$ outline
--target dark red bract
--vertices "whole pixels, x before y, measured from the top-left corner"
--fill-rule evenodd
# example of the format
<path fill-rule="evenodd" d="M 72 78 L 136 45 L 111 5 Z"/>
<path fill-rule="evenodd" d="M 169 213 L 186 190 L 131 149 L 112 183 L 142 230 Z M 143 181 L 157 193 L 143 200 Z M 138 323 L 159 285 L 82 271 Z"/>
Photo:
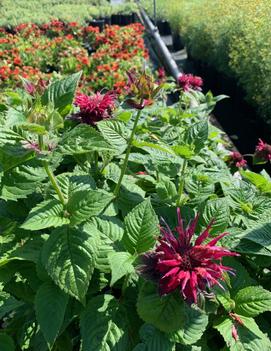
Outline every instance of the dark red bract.
<path fill-rule="evenodd" d="M 75 100 L 75 105 L 80 108 L 80 112 L 73 116 L 74 118 L 79 120 L 83 123 L 94 125 L 99 121 L 110 118 L 112 114 L 112 112 L 115 107 L 116 97 L 112 92 L 108 92 L 104 94 L 98 92 L 92 96 L 88 96 L 84 94 L 78 94 Z"/>
<path fill-rule="evenodd" d="M 230 163 L 239 168 L 242 168 L 246 166 L 247 164 L 247 162 L 242 155 L 242 154 L 237 151 L 234 151 L 233 153 L 232 151 L 229 157 L 229 163 Z"/>
<path fill-rule="evenodd" d="M 259 139 L 259 141 L 255 151 L 254 157 L 256 160 L 256 162 L 264 162 L 271 161 L 271 145 L 270 145 L 266 143 L 261 139 Z"/>
<path fill-rule="evenodd" d="M 205 243 L 208 238 L 212 223 L 210 223 L 207 227 L 196 239 L 194 244 L 191 242 L 196 228 L 199 216 L 194 219 L 186 229 L 184 229 L 179 208 L 178 211 L 178 225 L 175 229 L 176 236 L 168 226 L 161 228 L 161 237 L 158 245 L 155 250 L 147 253 L 143 256 L 143 265 L 140 270 L 143 275 L 157 282 L 159 286 L 159 291 L 161 295 L 169 294 L 175 290 L 179 290 L 184 298 L 190 303 L 197 303 L 199 294 L 206 293 L 212 286 L 217 285 L 221 286 L 220 281 L 224 279 L 224 272 L 234 273 L 230 267 L 222 265 L 221 259 L 226 256 L 237 256 L 238 254 L 230 251 L 227 249 L 216 245 L 219 240 L 228 233 L 223 233 Z"/>

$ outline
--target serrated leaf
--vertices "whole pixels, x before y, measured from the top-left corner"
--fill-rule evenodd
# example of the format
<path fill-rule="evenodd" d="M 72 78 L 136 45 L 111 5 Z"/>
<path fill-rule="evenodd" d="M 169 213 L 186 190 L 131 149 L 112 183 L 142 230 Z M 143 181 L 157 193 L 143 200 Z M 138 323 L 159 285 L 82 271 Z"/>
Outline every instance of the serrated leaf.
<path fill-rule="evenodd" d="M 124 219 L 125 226 L 125 230 L 123 240 L 125 246 L 129 252 L 139 254 L 151 249 L 154 245 L 159 234 L 159 230 L 158 226 L 159 224 L 158 219 L 153 209 L 149 198 L 137 205 Z"/>
<path fill-rule="evenodd" d="M 175 184 L 169 179 L 165 178 L 166 179 L 162 179 L 157 183 L 156 188 L 156 190 L 158 195 L 161 200 L 167 202 L 171 202 L 175 201 L 177 196 L 177 192 Z"/>
<path fill-rule="evenodd" d="M 0 333 L 0 341 L 1 351 L 15 351 L 15 345 L 13 340 L 9 335 L 2 333 Z"/>
<path fill-rule="evenodd" d="M 106 273 L 110 273 L 110 266 L 108 258 L 108 255 L 113 252 L 114 252 L 114 242 L 108 237 L 97 229 L 97 227 L 94 221 L 89 220 L 88 222 L 84 224 L 84 228 L 87 232 L 91 233 L 94 227 L 94 232 L 98 235 L 99 233 L 100 239 L 100 243 L 98 248 L 97 249 L 96 254 L 96 258 L 95 267 L 101 272 Z"/>
<path fill-rule="evenodd" d="M 259 286 L 251 286 L 244 288 L 238 292 L 234 298 L 236 304 L 235 311 L 238 314 L 249 317 L 254 317 L 261 313 L 267 311 L 271 311 L 271 292 Z"/>
<path fill-rule="evenodd" d="M 134 272 L 133 261 L 136 259 L 132 255 L 127 252 L 113 252 L 108 255 L 108 259 L 109 261 L 112 274 L 110 286 L 114 285 L 116 281 L 117 281 L 127 274 L 130 274 Z"/>
<path fill-rule="evenodd" d="M 127 215 L 128 212 L 135 208 L 135 206 L 141 203 L 144 199 L 145 195 L 145 191 L 140 187 L 136 184 L 132 183 L 126 176 L 123 179 L 119 194 L 117 199 L 116 200 L 117 205 L 119 209 L 121 209 L 123 216 Z"/>
<path fill-rule="evenodd" d="M 13 201 L 18 199 L 25 198 L 29 195 L 36 191 L 37 188 L 40 184 L 47 176 L 45 172 L 43 167 L 35 167 L 23 165 L 15 168 L 5 173 L 2 183 L 1 197 L 5 200 L 13 200 Z"/>
<path fill-rule="evenodd" d="M 238 323 L 236 323 L 231 319 L 227 317 L 220 323 L 215 325 L 214 328 L 218 330 L 223 337 L 229 350 L 232 351 L 271 351 L 271 345 L 270 341 L 265 334 L 263 334 L 257 325 L 254 319 L 243 316 L 239 316 L 245 325 L 241 325 Z M 238 337 L 237 342 L 232 335 L 232 330 L 234 324 L 237 331 Z"/>
<path fill-rule="evenodd" d="M 212 225 L 211 234 L 222 233 L 227 227 L 229 222 L 230 216 L 230 209 L 226 198 L 218 198 L 220 199 L 209 200 L 206 205 L 204 209 L 200 222 L 201 224 L 202 221 L 204 226 L 208 225 L 212 220 L 214 220 L 214 224 Z"/>
<path fill-rule="evenodd" d="M 68 301 L 68 295 L 67 295 L 51 282 L 46 282 L 40 286 L 37 292 L 35 299 L 35 310 L 38 322 L 40 326 L 42 332 L 46 340 L 50 347 L 52 347 L 58 335 L 63 322 L 66 308 Z M 51 315 L 54 318 L 50 318 Z"/>
<path fill-rule="evenodd" d="M 114 297 L 110 295 L 101 295 L 91 299 L 81 317 L 80 326 L 82 338 L 82 351 L 125 351 L 129 350 L 129 342 L 127 332 L 127 328 L 125 324 L 125 317 L 120 309 L 118 301 L 114 299 Z"/>
<path fill-rule="evenodd" d="M 23 140 L 22 136 L 11 129 L 4 127 L 1 126 L 0 129 L 0 146 L 8 144 L 10 145 L 14 145 Z"/>
<path fill-rule="evenodd" d="M 89 220 L 90 222 L 95 224 L 99 231 L 105 235 L 111 240 L 114 242 L 115 241 L 119 241 L 122 239 L 124 231 L 123 226 L 123 222 L 119 219 L 116 217 L 103 216 L 101 217 L 93 217 Z"/>
<path fill-rule="evenodd" d="M 248 240 L 250 240 L 262 246 L 271 248 L 271 223 L 259 224 L 255 223 L 255 228 L 248 229 L 248 230 L 243 233 L 242 237 Z"/>
<path fill-rule="evenodd" d="M 112 150 L 112 145 L 108 144 L 101 134 L 96 130 L 90 126 L 85 124 L 80 124 L 71 130 L 65 133 L 60 141 L 56 150 L 60 152 L 65 155 L 83 154 L 91 152 L 96 151 Z"/>
<path fill-rule="evenodd" d="M 203 333 L 207 326 L 208 322 L 208 316 L 194 307 L 188 305 L 184 301 L 181 307 L 182 309 L 181 314 L 183 319 L 182 323 L 182 327 L 176 332 L 171 334 L 170 337 L 171 340 L 181 344 L 188 345 L 194 344 L 196 342 L 200 339 Z"/>
<path fill-rule="evenodd" d="M 184 302 L 182 305 L 182 324 L 178 331 L 170 335 L 171 340 L 181 344 L 189 345 L 194 343 L 198 341 L 201 337 L 207 326 L 208 322 L 208 315 L 200 311 L 195 308 L 188 305 Z"/>
<path fill-rule="evenodd" d="M 39 204 L 31 210 L 28 216 L 25 221 L 20 227 L 26 230 L 39 230 L 44 229 L 50 227 L 56 227 L 64 225 L 69 223 L 69 219 L 64 217 L 64 210 L 63 206 L 59 200 L 54 199 L 52 200 L 46 200 Z"/>
<path fill-rule="evenodd" d="M 89 218 L 93 216 L 99 215 L 104 209 L 111 201 L 115 197 L 111 194 L 103 191 L 97 190 L 86 190 L 88 191 L 80 190 L 72 193 L 67 205 L 67 210 L 70 215 L 70 220 L 72 224 L 78 224 Z"/>
<path fill-rule="evenodd" d="M 122 122 L 117 120 L 106 120 L 98 123 L 97 126 L 99 130 L 104 138 L 106 140 L 117 150 L 119 154 L 122 154 L 125 150 L 127 146 L 127 141 L 125 137 L 127 137 L 126 126 L 125 128 L 125 123 Z"/>
<path fill-rule="evenodd" d="M 90 234 L 81 228 L 71 228 L 67 226 L 62 227 L 54 230 L 49 237 L 42 250 L 42 261 L 48 272 L 51 277 L 58 286 L 68 294 L 82 301 L 87 291 L 90 279 L 94 269 L 97 247 L 99 244 L 99 234 L 96 233 L 94 227 Z"/>
<path fill-rule="evenodd" d="M 132 350 L 135 351 L 175 351 L 175 343 L 169 340 L 169 339 L 168 335 L 156 329 L 156 328 L 149 324 L 144 324 L 140 329 L 140 336 L 142 341 L 143 342 L 139 344 Z"/>
<path fill-rule="evenodd" d="M 45 91 L 41 99 L 43 105 L 47 105 L 48 103 L 52 103 L 55 109 L 58 109 L 61 113 L 67 106 L 72 104 L 78 83 L 81 77 L 82 72 L 78 72 L 62 79 L 59 79 L 51 83 Z"/>
<path fill-rule="evenodd" d="M 195 123 L 188 128 L 185 133 L 185 140 L 187 144 L 192 145 L 194 146 L 195 150 L 195 152 L 199 152 L 204 146 L 204 145 L 208 138 L 208 121 L 206 120 L 202 120 L 202 121 Z"/>
<path fill-rule="evenodd" d="M 154 285 L 149 283 L 145 283 L 142 287 L 139 294 L 137 304 L 137 310 L 139 315 L 145 322 L 154 325 L 158 329 L 164 332 L 169 333 L 174 332 L 179 330 L 183 324 L 183 301 L 179 295 L 170 294 L 170 295 L 160 297 L 158 293 L 158 288 Z"/>
<path fill-rule="evenodd" d="M 90 190 L 95 188 L 96 186 L 94 179 L 88 174 L 83 174 L 75 175 L 72 173 L 66 173 L 56 176 L 57 180 L 57 181 L 62 193 L 65 200 L 68 201 L 72 194 L 80 189 L 81 190 Z M 51 190 L 50 194 L 56 197 L 57 195 L 54 190 L 51 186 L 50 190 Z"/>

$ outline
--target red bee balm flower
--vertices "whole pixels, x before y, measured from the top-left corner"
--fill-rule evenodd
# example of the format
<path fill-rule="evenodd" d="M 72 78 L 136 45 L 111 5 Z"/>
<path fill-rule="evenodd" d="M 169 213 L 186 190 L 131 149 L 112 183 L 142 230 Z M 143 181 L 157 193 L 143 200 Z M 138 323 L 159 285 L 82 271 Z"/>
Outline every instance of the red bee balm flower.
<path fill-rule="evenodd" d="M 84 94 L 78 94 L 75 100 L 75 105 L 79 107 L 80 111 L 74 117 L 79 120 L 83 123 L 94 125 L 99 121 L 105 119 L 110 118 L 112 114 L 112 111 L 115 107 L 115 101 L 116 97 L 112 92 L 108 92 L 104 94 L 98 92 L 92 96 L 88 96 Z"/>
<path fill-rule="evenodd" d="M 221 259 L 226 256 L 235 256 L 239 255 L 215 244 L 228 233 L 224 233 L 219 235 L 208 242 L 203 244 L 208 237 L 212 222 L 207 227 L 196 239 L 192 245 L 191 241 L 196 228 L 199 216 L 197 215 L 187 228 L 184 229 L 180 213 L 180 209 L 177 210 L 178 218 L 178 225 L 175 230 L 177 235 L 175 236 L 168 226 L 161 228 L 161 232 L 162 236 L 159 240 L 159 244 L 155 250 L 145 254 L 143 257 L 143 265 L 140 270 L 143 275 L 158 282 L 160 294 L 163 295 L 169 294 L 177 289 L 181 292 L 183 297 L 190 303 L 197 303 L 199 293 L 206 293 L 206 288 L 210 288 L 216 284 L 222 287 L 219 281 L 224 279 L 224 272 L 234 273 L 231 268 L 222 265 Z"/>
<path fill-rule="evenodd" d="M 243 157 L 238 151 L 231 152 L 228 159 L 229 161 L 229 163 L 234 164 L 236 167 L 241 168 L 245 167 L 247 164 L 247 162 Z"/>
<path fill-rule="evenodd" d="M 257 147 L 256 145 L 256 150 L 254 155 L 254 159 L 255 163 L 264 163 L 270 161 L 271 161 L 271 145 L 270 145 L 266 143 L 261 139 L 260 138 Z"/>
<path fill-rule="evenodd" d="M 178 79 L 178 82 L 181 88 L 185 91 L 187 91 L 191 89 L 197 90 L 201 90 L 202 84 L 203 86 L 203 81 L 201 77 L 195 76 L 194 76 L 191 74 L 181 74 Z"/>

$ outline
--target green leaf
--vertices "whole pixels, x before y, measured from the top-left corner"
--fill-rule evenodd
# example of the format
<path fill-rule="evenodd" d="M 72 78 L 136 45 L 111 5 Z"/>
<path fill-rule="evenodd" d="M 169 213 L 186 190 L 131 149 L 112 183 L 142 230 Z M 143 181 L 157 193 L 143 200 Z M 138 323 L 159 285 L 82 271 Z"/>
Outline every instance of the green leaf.
<path fill-rule="evenodd" d="M 35 167 L 22 165 L 11 170 L 6 172 L 3 178 L 2 185 L 1 198 L 5 200 L 13 200 L 13 201 L 18 199 L 25 198 L 29 195 L 35 192 L 38 187 L 39 187 L 41 183 L 47 176 L 45 172 L 43 167 Z"/>
<path fill-rule="evenodd" d="M 96 188 L 96 185 L 94 179 L 88 174 L 80 174 L 76 175 L 73 173 L 64 173 L 57 176 L 57 181 L 65 200 L 68 201 L 72 194 L 80 189 L 81 190 L 90 190 Z M 50 190 L 50 195 L 54 196 L 58 198 L 56 193 L 53 187 L 51 185 Z"/>
<path fill-rule="evenodd" d="M 15 132 L 11 129 L 4 127 L 1 126 L 0 129 L 0 146 L 8 144 L 10 145 L 14 145 L 23 140 L 24 140 L 21 135 Z"/>
<path fill-rule="evenodd" d="M 89 220 L 95 224 L 99 231 L 101 232 L 114 242 L 115 241 L 119 241 L 122 239 L 124 231 L 123 226 L 123 222 L 119 219 L 116 217 L 103 216 L 101 217 L 93 217 Z"/>
<path fill-rule="evenodd" d="M 193 145 L 195 149 L 195 152 L 199 152 L 204 146 L 204 145 L 208 138 L 208 121 L 206 120 L 202 120 L 202 121 L 195 123 L 189 127 L 186 131 L 185 136 L 185 140 L 189 145 Z"/>
<path fill-rule="evenodd" d="M 89 221 L 84 224 L 84 228 L 87 232 L 91 233 L 93 231 L 93 227 L 95 233 L 100 236 L 100 243 L 98 248 L 96 252 L 96 258 L 95 267 L 101 272 L 106 273 L 110 273 L 111 271 L 108 256 L 110 253 L 114 252 L 114 242 L 108 237 L 97 229 L 97 227 L 94 221 L 89 220 Z"/>
<path fill-rule="evenodd" d="M 165 144 L 157 144 L 149 142 L 136 140 L 133 140 L 133 145 L 138 148 L 142 148 L 144 150 L 148 151 L 148 149 L 152 149 L 161 151 L 161 152 L 172 155 L 176 154 L 174 152 L 174 151 Z"/>
<path fill-rule="evenodd" d="M 245 179 L 249 181 L 253 184 L 263 193 L 271 194 L 271 182 L 267 179 L 263 175 L 252 172 L 247 170 L 245 171 L 244 172 L 242 169 L 241 174 Z"/>
<path fill-rule="evenodd" d="M 58 335 L 63 322 L 66 308 L 68 301 L 68 296 L 64 293 L 56 286 L 50 282 L 46 282 L 41 285 L 37 292 L 35 299 L 35 309 L 38 323 L 45 338 L 50 347 L 52 347 Z"/>
<path fill-rule="evenodd" d="M 158 329 L 164 332 L 169 333 L 177 331 L 182 327 L 183 323 L 183 301 L 179 295 L 171 294 L 164 296 L 160 297 L 158 293 L 158 287 L 150 283 L 145 283 L 142 287 L 139 294 L 137 304 L 137 310 L 139 315 L 145 322 L 154 325 Z"/>
<path fill-rule="evenodd" d="M 174 341 L 181 344 L 189 345 L 194 343 L 198 341 L 201 337 L 207 326 L 208 322 L 208 316 L 204 313 L 195 308 L 188 305 L 187 303 L 183 302 L 182 307 L 182 324 L 178 331 L 172 333 L 170 338 Z"/>
<path fill-rule="evenodd" d="M 97 126 L 99 130 L 104 138 L 106 140 L 117 150 L 119 154 L 122 154 L 125 150 L 127 146 L 127 139 L 126 141 L 127 134 L 126 130 L 125 123 L 122 122 L 117 120 L 106 120 L 98 123 Z"/>
<path fill-rule="evenodd" d="M 110 295 L 100 295 L 90 300 L 81 317 L 80 326 L 82 338 L 82 351 L 125 351 L 129 350 L 129 342 L 127 333 L 127 329 L 125 321 L 125 317 L 118 301 L 114 299 L 114 297 Z"/>
<path fill-rule="evenodd" d="M 175 155 L 182 157 L 186 159 L 192 159 L 190 158 L 194 156 L 194 151 L 192 150 L 190 145 L 175 145 L 177 146 L 172 146 L 173 151 L 177 154 Z"/>
<path fill-rule="evenodd" d="M 220 199 L 209 200 L 206 205 L 204 209 L 200 223 L 204 225 L 204 226 L 208 225 L 213 219 L 215 221 L 213 225 L 212 224 L 211 234 L 214 234 L 223 232 L 227 227 L 229 222 L 230 216 L 230 211 L 229 206 L 227 200 L 227 198 L 218 198 Z"/>
<path fill-rule="evenodd" d="M 143 342 L 139 344 L 132 350 L 135 351 L 175 351 L 175 346 L 174 342 L 170 341 L 168 336 L 149 324 L 144 324 L 140 329 L 139 333 L 142 341 Z"/>
<path fill-rule="evenodd" d="M 124 176 L 120 190 L 119 195 L 116 202 L 119 209 L 121 209 L 123 216 L 126 216 L 129 211 L 133 210 L 136 206 L 144 201 L 145 193 L 145 191 L 140 187 L 136 184 L 133 183 L 128 177 L 129 176 Z"/>
<path fill-rule="evenodd" d="M 21 144 L 11 145 L 8 143 L 1 147 L 0 158 L 1 171 L 6 171 L 10 170 L 15 167 L 35 157 L 35 152 L 32 150 L 30 150 L 23 148 Z"/>
<path fill-rule="evenodd" d="M 133 266 L 133 262 L 136 258 L 127 252 L 113 252 L 108 255 L 108 257 L 112 273 L 111 282 L 110 284 L 111 286 L 115 284 L 115 282 L 122 278 L 122 277 L 135 271 Z"/>
<path fill-rule="evenodd" d="M 271 223 L 260 224 L 256 224 L 255 228 L 249 229 L 243 232 L 240 236 L 241 241 L 241 245 L 239 244 L 238 243 L 237 250 L 241 247 L 241 252 L 247 252 L 247 253 L 263 255 L 267 256 L 271 256 Z M 246 247 L 244 246 L 245 242 L 246 242 L 253 244 Z M 262 248 L 263 250 L 260 249 Z"/>
<path fill-rule="evenodd" d="M 41 99 L 43 105 L 47 105 L 48 103 L 52 103 L 55 109 L 58 109 L 60 113 L 65 110 L 67 106 L 72 104 L 78 83 L 81 77 L 82 72 L 78 72 L 62 79 L 57 80 L 51 83 L 44 93 Z"/>
<path fill-rule="evenodd" d="M 133 254 L 135 252 L 139 254 L 151 249 L 154 245 L 159 234 L 158 219 L 153 209 L 149 198 L 137 205 L 124 219 L 125 227 L 125 231 L 123 239 L 124 243 L 128 251 Z"/>
<path fill-rule="evenodd" d="M 91 152 L 96 151 L 112 150 L 112 146 L 109 144 L 107 142 L 99 132 L 90 126 L 85 124 L 80 124 L 71 130 L 65 133 L 60 141 L 56 150 L 60 152 L 65 155 L 83 154 Z"/>
<path fill-rule="evenodd" d="M 46 200 L 39 204 L 31 210 L 28 216 L 25 221 L 20 227 L 26 230 L 39 230 L 44 229 L 50 227 L 56 227 L 64 225 L 69 223 L 69 219 L 64 217 L 64 209 L 62 205 L 59 200 L 54 199 L 52 200 Z"/>
<path fill-rule="evenodd" d="M 231 275 L 230 278 L 230 283 L 231 287 L 230 292 L 233 296 L 234 295 L 240 290 L 248 286 L 248 285 L 251 286 L 256 284 L 256 281 L 251 278 L 247 270 L 246 269 L 236 258 L 232 257 L 225 257 L 223 260 L 223 264 L 230 267 L 234 269 L 239 274 Z M 221 290 L 223 289 L 218 289 Z"/>
<path fill-rule="evenodd" d="M 15 346 L 14 342 L 11 337 L 6 334 L 2 333 L 0 333 L 0 341 L 1 351 L 15 351 Z"/>
<path fill-rule="evenodd" d="M 213 327 L 218 330 L 223 337 L 229 350 L 232 351 L 271 351 L 271 345 L 270 341 L 265 334 L 263 334 L 257 325 L 254 319 L 243 316 L 239 316 L 244 324 L 243 326 L 229 318 L 228 317 L 218 324 Z M 234 324 L 237 330 L 238 336 L 238 341 L 235 340 L 232 335 L 232 330 Z"/>
<path fill-rule="evenodd" d="M 68 202 L 67 206 L 67 210 L 71 216 L 70 220 L 72 224 L 78 224 L 91 217 L 99 215 L 104 209 L 111 201 L 113 199 L 113 195 L 100 190 L 78 190 L 72 194 Z"/>
<path fill-rule="evenodd" d="M 4 292 L 0 292 L 0 319 L 1 319 L 6 315 L 13 311 L 14 311 L 19 307 L 21 307 L 24 303 L 23 301 L 19 301 L 14 298 L 14 297 L 9 295 L 9 294 Z"/>
<path fill-rule="evenodd" d="M 254 317 L 261 313 L 267 311 L 271 311 L 271 292 L 268 291 L 259 286 L 249 286 L 239 291 L 234 298 L 236 305 L 235 312 L 244 316 L 250 317 Z"/>
<path fill-rule="evenodd" d="M 175 184 L 169 179 L 165 178 L 163 178 L 157 183 L 156 188 L 157 193 L 160 199 L 163 201 L 171 203 L 175 201 L 177 196 L 177 192 Z"/>
<path fill-rule="evenodd" d="M 70 295 L 82 301 L 87 291 L 90 279 L 94 269 L 97 248 L 99 244 L 99 237 L 94 227 L 91 233 L 87 232 L 81 228 L 71 228 L 66 226 L 53 230 L 42 250 L 42 261 L 52 279 L 60 288 Z"/>

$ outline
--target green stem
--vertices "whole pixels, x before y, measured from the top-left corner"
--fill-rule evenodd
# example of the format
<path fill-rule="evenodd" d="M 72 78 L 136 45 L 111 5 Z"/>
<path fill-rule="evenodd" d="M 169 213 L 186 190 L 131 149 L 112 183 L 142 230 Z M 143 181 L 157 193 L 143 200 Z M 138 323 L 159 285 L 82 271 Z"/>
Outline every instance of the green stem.
<path fill-rule="evenodd" d="M 130 152 L 131 152 L 132 144 L 136 129 L 141 113 L 142 110 L 138 110 L 134 123 L 133 127 L 128 144 L 126 153 L 124 161 L 122 168 L 120 177 L 116 186 L 114 190 L 114 195 L 117 196 L 119 192 L 121 186 L 122 180 L 125 174 L 127 168 Z"/>
<path fill-rule="evenodd" d="M 42 163 L 45 170 L 53 187 L 55 190 L 62 204 L 65 206 L 65 199 L 63 195 L 55 177 L 52 171 L 49 166 L 48 162 L 45 160 L 43 160 Z M 44 149 L 44 142 L 43 135 L 38 135 L 38 139 L 39 145 L 40 150 L 43 151 Z"/>
<path fill-rule="evenodd" d="M 64 206 L 65 204 L 65 199 L 60 188 L 54 175 L 47 162 L 48 161 L 43 161 L 43 165 L 46 172 L 52 185 L 56 192 L 59 198 L 59 199 Z"/>
<path fill-rule="evenodd" d="M 179 199 L 177 201 L 177 206 L 181 205 L 180 204 L 181 197 L 183 194 L 184 186 L 185 174 L 187 166 L 187 160 L 185 159 L 182 166 L 181 173 L 180 178 L 179 176 L 180 181 L 178 191 Z"/>
<path fill-rule="evenodd" d="M 38 135 L 39 150 L 40 149 L 42 152 L 44 149 L 44 144 L 43 135 Z"/>

